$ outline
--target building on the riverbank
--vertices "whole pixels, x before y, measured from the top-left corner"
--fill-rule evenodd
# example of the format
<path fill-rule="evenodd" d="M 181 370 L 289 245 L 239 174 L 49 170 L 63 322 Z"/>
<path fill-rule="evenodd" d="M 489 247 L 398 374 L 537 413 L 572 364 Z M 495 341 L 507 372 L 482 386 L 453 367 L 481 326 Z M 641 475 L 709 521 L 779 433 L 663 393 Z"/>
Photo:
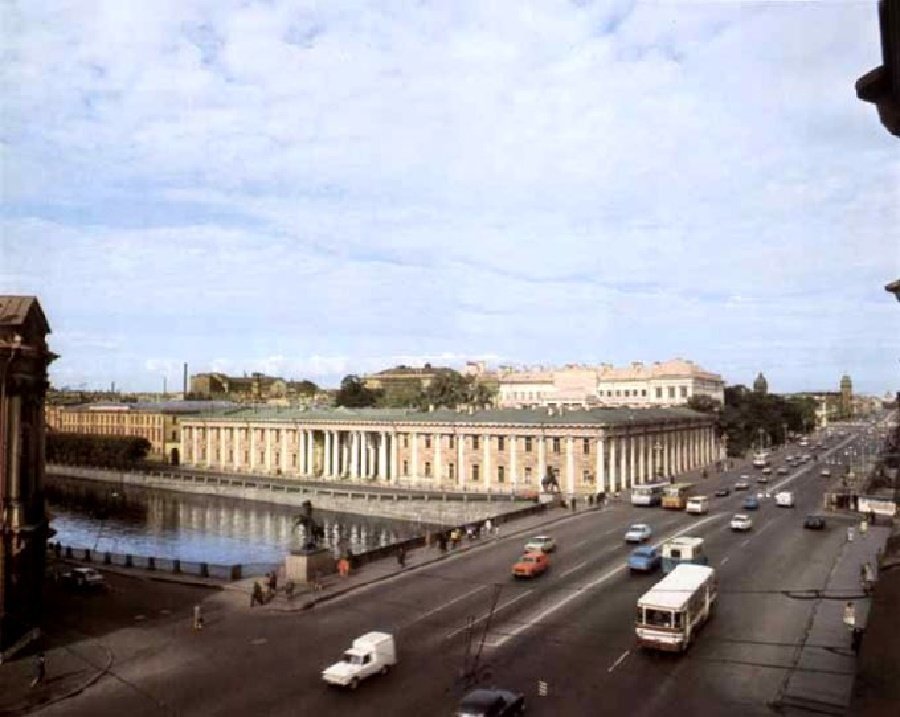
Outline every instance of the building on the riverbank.
<path fill-rule="evenodd" d="M 540 367 L 529 369 L 502 368 L 499 374 L 499 407 L 504 408 L 535 407 L 669 407 L 686 405 L 693 396 L 707 396 L 720 403 L 724 403 L 724 381 L 720 375 L 711 372 L 688 360 L 678 358 L 651 364 L 633 362 L 627 367 L 578 365 L 569 365 L 559 368 Z"/>
<path fill-rule="evenodd" d="M 199 416 L 205 412 L 220 411 L 236 408 L 235 404 L 228 402 L 200 401 L 161 401 L 157 402 L 102 402 L 77 405 L 62 405 L 48 406 L 45 412 L 48 430 L 84 435 L 129 436 L 145 438 L 150 444 L 149 458 L 177 465 L 181 463 L 181 424 L 185 418 Z"/>
<path fill-rule="evenodd" d="M 190 379 L 190 397 L 195 399 L 227 401 L 246 404 L 271 404 L 289 406 L 331 405 L 333 401 L 329 392 L 321 389 L 313 382 L 306 380 L 291 380 L 255 372 L 248 376 L 229 376 L 223 373 L 211 372 L 192 375 Z"/>
<path fill-rule="evenodd" d="M 183 419 L 181 453 L 184 465 L 204 469 L 304 477 L 348 478 L 427 489 L 482 491 L 516 494 L 537 492 L 549 468 L 565 494 L 591 494 L 618 491 L 665 476 L 675 475 L 710 464 L 722 456 L 712 416 L 685 409 L 541 409 L 426 411 L 379 409 L 340 409 L 328 411 L 247 410 Z"/>
<path fill-rule="evenodd" d="M 49 324 L 37 299 L 32 296 L 0 296 L 0 439 L 0 595 L 0 662 L 39 634 L 42 610 L 42 586 L 44 578 L 48 523 L 44 495 L 44 402 L 48 384 L 47 367 L 57 357 L 48 348 L 46 337 L 50 330 Z"/>

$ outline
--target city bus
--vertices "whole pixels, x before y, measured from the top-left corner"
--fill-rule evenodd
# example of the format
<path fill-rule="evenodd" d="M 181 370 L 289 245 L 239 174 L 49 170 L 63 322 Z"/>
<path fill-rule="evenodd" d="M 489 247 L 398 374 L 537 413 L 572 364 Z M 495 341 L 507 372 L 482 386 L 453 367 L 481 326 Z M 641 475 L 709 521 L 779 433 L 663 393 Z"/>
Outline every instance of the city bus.
<path fill-rule="evenodd" d="M 666 484 L 661 483 L 651 484 L 637 485 L 632 488 L 631 495 L 631 504 L 637 506 L 655 506 L 660 505 Z"/>
<path fill-rule="evenodd" d="M 693 483 L 672 483 L 674 484 L 665 485 L 662 500 L 662 507 L 667 509 L 684 510 L 689 496 L 694 485 Z"/>
<path fill-rule="evenodd" d="M 664 542 L 661 549 L 662 561 L 662 570 L 664 574 L 671 573 L 679 564 L 708 565 L 708 558 L 704 549 L 704 538 L 688 536 L 679 536 Z"/>
<path fill-rule="evenodd" d="M 765 451 L 760 451 L 755 453 L 753 457 L 752 464 L 754 468 L 764 468 L 769 466 L 770 460 L 770 454 Z"/>
<path fill-rule="evenodd" d="M 717 596 L 717 585 L 715 569 L 707 566 L 681 564 L 638 599 L 635 629 L 638 643 L 641 647 L 666 651 L 681 652 L 686 650 L 698 631 L 710 616 Z"/>

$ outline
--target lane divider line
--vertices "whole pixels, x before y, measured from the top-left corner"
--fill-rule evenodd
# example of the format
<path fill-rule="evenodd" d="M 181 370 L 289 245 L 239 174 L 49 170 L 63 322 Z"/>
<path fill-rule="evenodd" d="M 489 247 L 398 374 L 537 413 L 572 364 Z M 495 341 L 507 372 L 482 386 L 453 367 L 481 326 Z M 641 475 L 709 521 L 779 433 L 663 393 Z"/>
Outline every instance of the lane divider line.
<path fill-rule="evenodd" d="M 508 601 L 496 607 L 493 614 L 495 614 L 527 596 L 534 591 L 533 587 Z M 445 636 L 445 640 L 449 640 L 468 629 L 469 629 L 470 625 L 465 625 L 449 633 Z M 472 622 L 470 627 L 474 627 L 488 618 L 491 613 L 486 613 Z"/>
<path fill-rule="evenodd" d="M 626 650 L 608 669 L 608 673 L 610 673 L 630 654 L 630 650 Z"/>
<path fill-rule="evenodd" d="M 487 589 L 488 585 L 481 585 L 457 597 L 442 604 L 406 623 L 401 629 L 403 629 L 411 626 L 418 622 L 423 620 L 440 611 L 445 609 L 458 602 L 480 591 Z"/>

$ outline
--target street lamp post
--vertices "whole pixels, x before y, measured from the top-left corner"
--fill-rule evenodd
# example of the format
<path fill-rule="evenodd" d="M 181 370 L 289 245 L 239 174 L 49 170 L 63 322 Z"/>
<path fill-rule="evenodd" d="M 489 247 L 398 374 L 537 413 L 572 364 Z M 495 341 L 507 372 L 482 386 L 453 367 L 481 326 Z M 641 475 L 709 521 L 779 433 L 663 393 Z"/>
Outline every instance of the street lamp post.
<path fill-rule="evenodd" d="M 657 461 L 656 462 L 656 474 L 659 479 L 663 478 L 662 463 L 662 458 L 663 446 L 658 440 L 654 445 L 654 449 L 656 454 Z"/>

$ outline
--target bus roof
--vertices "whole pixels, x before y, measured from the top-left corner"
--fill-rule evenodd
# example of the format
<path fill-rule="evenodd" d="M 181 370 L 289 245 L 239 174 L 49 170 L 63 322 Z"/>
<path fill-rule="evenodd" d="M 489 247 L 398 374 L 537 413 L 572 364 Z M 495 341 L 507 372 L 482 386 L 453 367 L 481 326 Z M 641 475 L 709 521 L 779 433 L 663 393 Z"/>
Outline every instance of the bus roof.
<path fill-rule="evenodd" d="M 666 492 L 676 493 L 682 490 L 688 489 L 694 486 L 694 483 L 690 482 L 678 482 L 665 485 Z"/>
<path fill-rule="evenodd" d="M 715 572 L 712 567 L 689 564 L 680 564 L 670 573 L 655 585 L 638 600 L 638 605 L 643 607 L 672 610 L 682 610 L 695 591 L 709 579 Z"/>

